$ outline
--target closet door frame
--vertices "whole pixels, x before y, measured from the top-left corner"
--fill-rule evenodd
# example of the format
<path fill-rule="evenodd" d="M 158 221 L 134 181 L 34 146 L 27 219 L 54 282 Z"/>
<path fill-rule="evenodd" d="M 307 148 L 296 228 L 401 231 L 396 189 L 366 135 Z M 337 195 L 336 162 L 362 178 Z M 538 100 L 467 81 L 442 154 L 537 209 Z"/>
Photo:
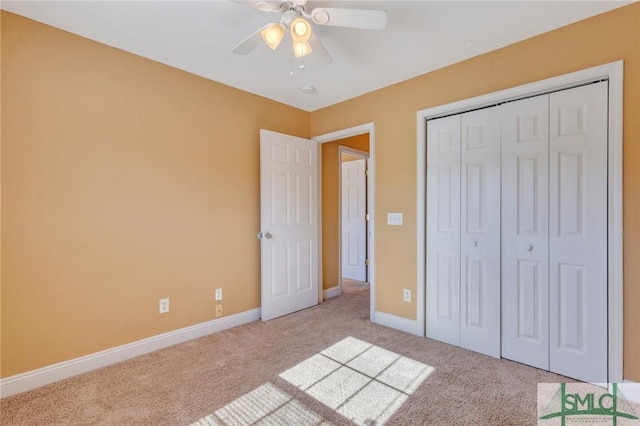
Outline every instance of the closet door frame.
<path fill-rule="evenodd" d="M 426 250 L 426 119 L 434 118 L 498 104 L 502 102 L 564 89 L 604 79 L 608 80 L 609 87 L 608 96 L 609 105 L 608 118 L 608 265 L 608 382 L 620 384 L 623 380 L 623 265 L 622 178 L 623 60 L 618 61 L 492 93 L 423 110 L 417 112 L 417 285 L 417 324 L 423 336 L 425 330 Z"/>

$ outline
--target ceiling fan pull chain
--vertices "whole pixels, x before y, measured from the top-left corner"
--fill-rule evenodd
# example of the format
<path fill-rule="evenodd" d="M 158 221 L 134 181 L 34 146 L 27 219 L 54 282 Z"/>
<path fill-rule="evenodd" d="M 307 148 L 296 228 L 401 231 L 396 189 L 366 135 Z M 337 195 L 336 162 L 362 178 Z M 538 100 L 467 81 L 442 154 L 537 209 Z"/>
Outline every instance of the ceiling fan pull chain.
<path fill-rule="evenodd" d="M 290 51 L 290 76 L 293 76 L 294 74 L 294 55 L 292 51 Z"/>

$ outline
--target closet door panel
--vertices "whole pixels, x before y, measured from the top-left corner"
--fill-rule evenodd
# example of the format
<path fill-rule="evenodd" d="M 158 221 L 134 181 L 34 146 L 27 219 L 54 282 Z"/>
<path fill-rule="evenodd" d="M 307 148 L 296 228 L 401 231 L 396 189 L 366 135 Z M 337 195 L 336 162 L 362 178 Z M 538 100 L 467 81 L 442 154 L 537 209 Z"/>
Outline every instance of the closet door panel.
<path fill-rule="evenodd" d="M 426 336 L 455 345 L 460 345 L 460 168 L 460 115 L 427 121 L 427 212 L 426 287 Z"/>
<path fill-rule="evenodd" d="M 607 344 L 608 340 L 607 309 L 607 151 L 607 107 L 608 91 L 606 82 L 602 82 L 550 94 L 550 333 L 550 369 L 555 372 L 588 382 L 607 382 Z"/>
<path fill-rule="evenodd" d="M 461 268 L 460 272 L 461 288 L 461 305 L 460 346 L 495 357 L 500 357 L 500 129 L 499 108 L 493 107 L 462 114 L 461 155 L 461 233 L 460 238 Z"/>
<path fill-rule="evenodd" d="M 502 357 L 543 369 L 549 370 L 549 352 L 548 255 L 548 157 L 549 153 L 548 94 L 500 105 L 502 120 Z"/>

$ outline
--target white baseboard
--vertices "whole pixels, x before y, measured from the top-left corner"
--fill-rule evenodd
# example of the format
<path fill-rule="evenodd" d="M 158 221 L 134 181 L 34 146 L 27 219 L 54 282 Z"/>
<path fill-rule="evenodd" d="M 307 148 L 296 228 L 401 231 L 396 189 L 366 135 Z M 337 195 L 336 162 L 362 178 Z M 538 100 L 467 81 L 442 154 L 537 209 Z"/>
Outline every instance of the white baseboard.
<path fill-rule="evenodd" d="M 412 320 L 400 317 L 390 314 L 382 312 L 376 311 L 374 316 L 375 320 L 374 322 L 380 325 L 382 325 L 402 331 L 419 336 L 423 336 L 423 334 L 420 325 L 417 320 Z"/>
<path fill-rule="evenodd" d="M 624 380 L 623 383 L 619 383 L 618 386 L 619 391 L 621 391 L 624 396 L 626 400 L 631 401 L 636 403 L 640 403 L 640 383 L 632 382 L 633 381 Z"/>
<path fill-rule="evenodd" d="M 169 332 L 92 354 L 24 373 L 8 377 L 0 380 L 0 397 L 5 397 L 37 388 L 38 387 L 126 360 L 161 349 L 261 319 L 261 309 L 252 310 Z"/>
<path fill-rule="evenodd" d="M 323 300 L 326 300 L 335 297 L 339 296 L 341 293 L 340 288 L 339 286 L 335 286 L 330 288 L 323 291 Z"/>

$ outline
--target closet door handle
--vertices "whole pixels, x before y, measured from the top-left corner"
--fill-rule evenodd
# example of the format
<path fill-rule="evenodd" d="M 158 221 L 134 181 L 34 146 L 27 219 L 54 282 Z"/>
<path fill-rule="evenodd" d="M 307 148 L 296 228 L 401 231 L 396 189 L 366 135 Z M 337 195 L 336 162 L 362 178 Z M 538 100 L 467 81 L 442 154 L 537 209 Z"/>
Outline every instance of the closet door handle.
<path fill-rule="evenodd" d="M 533 244 L 532 246 L 531 244 L 527 246 L 527 251 L 533 251 Z"/>
<path fill-rule="evenodd" d="M 472 245 L 474 246 L 472 247 L 477 247 L 478 246 L 478 242 L 477 241 L 473 241 Z"/>

